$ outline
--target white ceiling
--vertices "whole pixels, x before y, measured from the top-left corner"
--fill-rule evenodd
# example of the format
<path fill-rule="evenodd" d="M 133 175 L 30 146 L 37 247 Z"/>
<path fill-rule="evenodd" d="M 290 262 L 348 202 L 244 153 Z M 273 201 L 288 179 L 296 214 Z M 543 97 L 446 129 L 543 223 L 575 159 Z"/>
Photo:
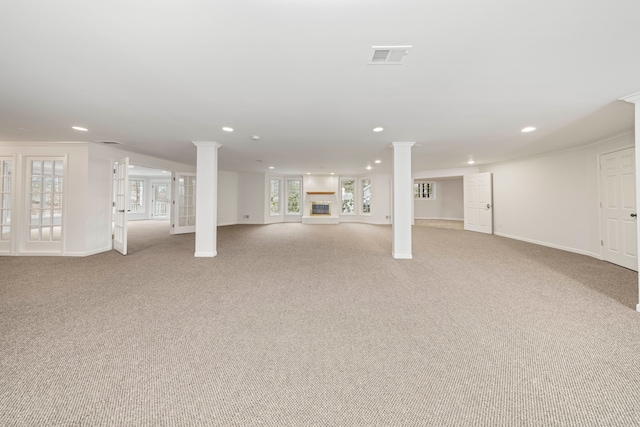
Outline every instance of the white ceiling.
<path fill-rule="evenodd" d="M 190 140 L 220 141 L 220 170 L 266 172 L 271 165 L 280 173 L 363 173 L 370 162 L 375 171 L 391 171 L 392 141 L 414 141 L 413 170 L 463 167 L 471 156 L 479 165 L 589 143 L 633 128 L 633 106 L 616 99 L 640 91 L 640 1 L 634 0 L 249 0 L 108 0 L 24 0 L 4 2 L 0 14 L 0 141 L 120 141 L 124 149 L 194 165 L 196 150 Z M 412 45 L 402 65 L 369 65 L 373 45 Z M 519 132 L 525 125 L 539 128 L 528 135 Z M 86 134 L 71 129 L 72 125 L 88 127 Z M 235 128 L 233 133 L 222 132 L 223 125 Z M 386 129 L 380 133 L 371 132 L 377 125 Z"/>

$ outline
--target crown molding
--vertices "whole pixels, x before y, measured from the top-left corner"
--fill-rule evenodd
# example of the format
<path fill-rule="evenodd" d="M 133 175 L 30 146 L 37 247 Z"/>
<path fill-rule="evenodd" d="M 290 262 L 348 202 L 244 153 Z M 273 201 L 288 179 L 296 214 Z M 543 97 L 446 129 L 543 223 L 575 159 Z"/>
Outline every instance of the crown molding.
<path fill-rule="evenodd" d="M 208 147 L 213 146 L 217 148 L 223 147 L 222 146 L 222 144 L 214 141 L 192 141 L 193 144 L 197 147 Z"/>
<path fill-rule="evenodd" d="M 619 98 L 619 100 L 625 101 L 630 103 L 639 104 L 640 104 L 640 92 L 636 92 L 636 93 L 631 94 L 624 97 Z"/>

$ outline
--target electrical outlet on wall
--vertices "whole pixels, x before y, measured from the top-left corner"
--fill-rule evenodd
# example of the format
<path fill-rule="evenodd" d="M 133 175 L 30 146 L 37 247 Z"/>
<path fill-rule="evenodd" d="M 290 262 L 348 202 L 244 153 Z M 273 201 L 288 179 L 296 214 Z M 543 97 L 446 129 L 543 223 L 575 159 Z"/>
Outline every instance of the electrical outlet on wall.
<path fill-rule="evenodd" d="M 245 219 L 248 219 L 249 217 L 249 215 L 243 215 L 244 220 Z"/>

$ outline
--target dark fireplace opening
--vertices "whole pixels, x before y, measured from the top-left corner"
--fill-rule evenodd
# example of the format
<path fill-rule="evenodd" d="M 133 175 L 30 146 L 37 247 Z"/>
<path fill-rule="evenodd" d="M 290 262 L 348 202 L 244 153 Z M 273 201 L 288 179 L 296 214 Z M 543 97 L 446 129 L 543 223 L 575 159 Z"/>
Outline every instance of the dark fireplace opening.
<path fill-rule="evenodd" d="M 331 202 L 323 201 L 313 201 L 315 202 L 311 202 L 311 215 L 319 215 L 330 216 L 331 214 Z"/>

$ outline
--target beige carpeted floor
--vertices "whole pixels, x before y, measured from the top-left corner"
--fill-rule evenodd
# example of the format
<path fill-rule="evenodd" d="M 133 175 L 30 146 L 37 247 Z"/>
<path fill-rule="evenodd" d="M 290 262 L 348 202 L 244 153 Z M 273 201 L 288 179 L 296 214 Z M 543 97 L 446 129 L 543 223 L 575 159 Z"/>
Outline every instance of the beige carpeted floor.
<path fill-rule="evenodd" d="M 128 257 L 111 252 L 84 258 L 0 257 L 0 426 L 640 426 L 640 314 L 633 310 L 637 301 L 637 273 L 592 258 L 489 235 L 429 227 L 413 227 L 413 260 L 391 259 L 391 227 L 360 224 L 239 226 L 219 227 L 217 258 L 194 258 L 194 235 L 168 236 L 166 223 L 132 223 Z"/>

